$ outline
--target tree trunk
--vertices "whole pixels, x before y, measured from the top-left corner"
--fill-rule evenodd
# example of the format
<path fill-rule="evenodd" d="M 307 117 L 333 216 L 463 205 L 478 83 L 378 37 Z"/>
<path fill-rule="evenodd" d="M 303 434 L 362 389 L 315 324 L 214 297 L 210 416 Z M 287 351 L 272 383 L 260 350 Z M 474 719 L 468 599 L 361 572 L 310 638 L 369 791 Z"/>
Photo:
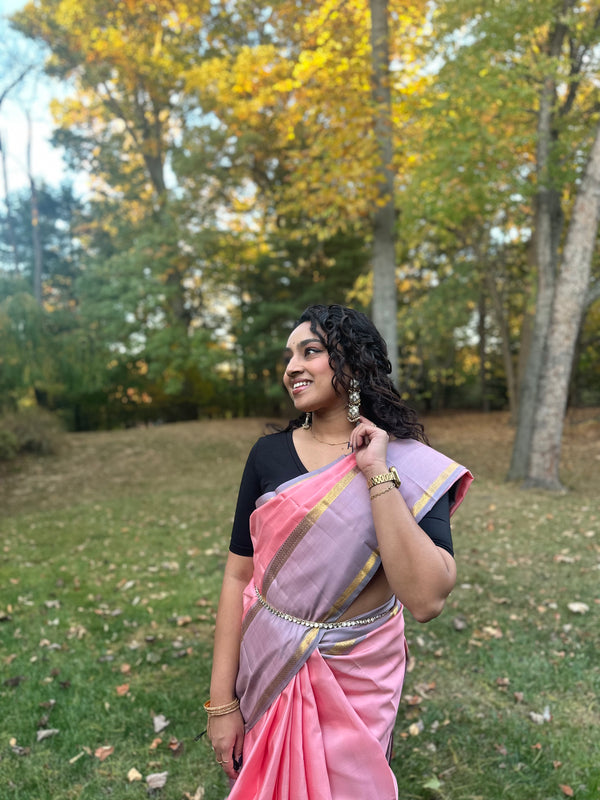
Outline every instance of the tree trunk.
<path fill-rule="evenodd" d="M 392 369 L 392 379 L 397 383 L 398 359 L 397 332 L 397 308 L 395 236 L 394 176 L 392 166 L 393 147 L 392 138 L 391 97 L 389 77 L 389 37 L 387 0 L 370 0 L 372 64 L 374 111 L 374 127 L 379 165 L 378 170 L 378 200 L 373 221 L 373 321 L 386 341 Z"/>
<path fill-rule="evenodd" d="M 34 262 L 33 267 L 33 294 L 38 304 L 42 305 L 42 284 L 43 256 L 39 225 L 39 218 L 38 195 L 32 168 L 31 150 L 32 144 L 32 130 L 30 114 L 28 112 L 27 117 L 28 124 L 27 159 L 27 169 L 31 192 L 31 214 L 32 238 Z"/>
<path fill-rule="evenodd" d="M 488 413 L 490 409 L 488 385 L 488 373 L 486 364 L 487 360 L 487 309 L 486 296 L 482 286 L 479 293 L 478 312 L 479 368 L 479 374 L 481 398 L 481 408 L 484 413 Z"/>
<path fill-rule="evenodd" d="M 558 474 L 563 426 L 575 346 L 585 307 L 585 297 L 590 278 L 591 266 L 600 220 L 600 127 L 599 123 L 587 166 L 575 202 L 563 254 L 561 270 L 557 282 L 546 348 L 546 355 L 535 417 L 530 461 L 525 485 L 558 490 L 562 488 Z"/>
<path fill-rule="evenodd" d="M 11 251 L 12 251 L 15 274 L 19 273 L 19 263 L 17 239 L 12 211 L 12 207 L 9 188 L 7 167 L 6 160 L 6 146 L 0 135 L 0 154 L 2 162 L 2 168 L 4 195 L 4 200 L 6 208 L 6 213 L 9 239 Z"/>
<path fill-rule="evenodd" d="M 486 274 L 488 291 L 491 299 L 494 316 L 499 330 L 503 361 L 507 384 L 507 390 L 511 421 L 515 422 L 517 418 L 517 408 L 516 397 L 517 393 L 515 367 L 511 350 L 510 333 L 507 315 L 504 308 L 502 297 L 498 289 L 495 275 L 488 270 Z"/>
<path fill-rule="evenodd" d="M 542 90 L 538 120 L 537 168 L 538 186 L 534 242 L 538 276 L 537 296 L 531 341 L 525 369 L 522 375 L 519 397 L 517 428 L 508 476 L 508 480 L 522 480 L 527 476 L 539 389 L 544 367 L 544 351 L 549 329 L 554 291 L 558 246 L 562 221 L 559 195 L 551 183 L 550 162 L 554 134 L 553 129 L 553 110 L 556 93 L 554 80 L 548 79 Z"/>

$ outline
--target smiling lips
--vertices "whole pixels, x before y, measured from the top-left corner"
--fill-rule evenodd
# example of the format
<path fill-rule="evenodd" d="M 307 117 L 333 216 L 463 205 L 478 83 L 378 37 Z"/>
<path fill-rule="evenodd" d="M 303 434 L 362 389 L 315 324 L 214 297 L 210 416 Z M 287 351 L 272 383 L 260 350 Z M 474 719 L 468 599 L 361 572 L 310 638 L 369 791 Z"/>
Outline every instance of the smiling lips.
<path fill-rule="evenodd" d="M 312 383 L 309 381 L 303 380 L 301 381 L 295 381 L 292 385 L 292 393 L 296 394 L 298 393 L 310 385 Z"/>

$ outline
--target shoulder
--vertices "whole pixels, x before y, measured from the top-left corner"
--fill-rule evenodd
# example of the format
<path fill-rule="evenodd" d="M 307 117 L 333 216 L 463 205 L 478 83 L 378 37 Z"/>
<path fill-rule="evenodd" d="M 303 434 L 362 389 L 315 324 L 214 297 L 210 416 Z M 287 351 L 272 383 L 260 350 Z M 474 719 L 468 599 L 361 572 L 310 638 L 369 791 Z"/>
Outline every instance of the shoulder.
<path fill-rule="evenodd" d="M 274 460 L 278 461 L 290 452 L 291 433 L 283 431 L 264 435 L 257 440 L 251 449 L 248 458 L 248 463 L 255 465 L 263 465 Z"/>
<path fill-rule="evenodd" d="M 288 442 L 291 432 L 283 431 L 262 435 L 254 444 L 250 452 L 256 456 L 277 452 L 288 446 Z"/>
<path fill-rule="evenodd" d="M 399 454 L 403 456 L 407 456 L 411 454 L 424 453 L 428 451 L 437 452 L 427 444 L 414 439 L 405 439 L 393 438 L 389 443 L 388 448 L 388 452 L 392 454 Z"/>
<path fill-rule="evenodd" d="M 445 469 L 454 462 L 443 453 L 422 442 L 412 439 L 393 439 L 388 446 L 388 461 L 410 472 L 419 472 L 423 470 L 427 473 L 441 471 Z"/>

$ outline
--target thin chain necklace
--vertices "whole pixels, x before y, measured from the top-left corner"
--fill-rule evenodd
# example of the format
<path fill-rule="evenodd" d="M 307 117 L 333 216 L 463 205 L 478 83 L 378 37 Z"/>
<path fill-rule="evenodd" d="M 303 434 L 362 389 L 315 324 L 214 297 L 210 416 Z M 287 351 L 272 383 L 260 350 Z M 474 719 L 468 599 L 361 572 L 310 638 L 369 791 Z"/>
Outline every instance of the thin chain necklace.
<path fill-rule="evenodd" d="M 316 436 L 311 427 L 310 432 L 312 437 L 317 441 L 321 443 L 325 444 L 329 446 L 337 446 L 346 445 L 348 449 L 351 443 L 347 440 L 340 442 L 328 442 L 323 440 Z"/>

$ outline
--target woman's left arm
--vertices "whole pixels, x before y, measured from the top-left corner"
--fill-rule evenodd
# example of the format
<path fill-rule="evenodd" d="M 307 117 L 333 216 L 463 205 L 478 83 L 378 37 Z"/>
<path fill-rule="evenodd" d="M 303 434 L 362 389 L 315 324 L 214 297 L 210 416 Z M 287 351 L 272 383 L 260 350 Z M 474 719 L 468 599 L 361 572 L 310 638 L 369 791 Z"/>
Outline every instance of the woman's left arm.
<path fill-rule="evenodd" d="M 419 622 L 427 622 L 440 614 L 456 580 L 456 567 L 454 559 L 446 550 L 437 546 L 418 525 L 399 491 L 385 491 L 391 483 L 374 486 L 370 493 L 372 511 L 384 572 L 394 594 Z M 387 457 L 388 434 L 362 416 L 351 437 L 358 465 L 367 480 L 376 475 L 388 472 Z"/>

